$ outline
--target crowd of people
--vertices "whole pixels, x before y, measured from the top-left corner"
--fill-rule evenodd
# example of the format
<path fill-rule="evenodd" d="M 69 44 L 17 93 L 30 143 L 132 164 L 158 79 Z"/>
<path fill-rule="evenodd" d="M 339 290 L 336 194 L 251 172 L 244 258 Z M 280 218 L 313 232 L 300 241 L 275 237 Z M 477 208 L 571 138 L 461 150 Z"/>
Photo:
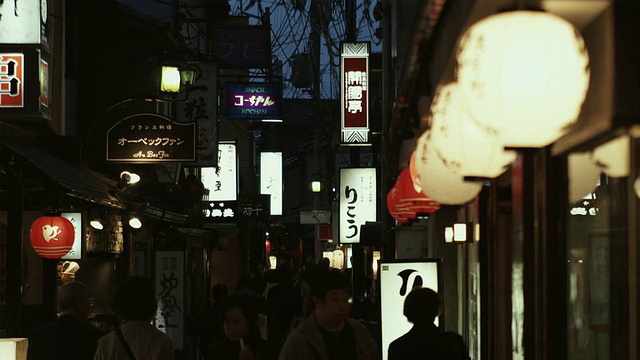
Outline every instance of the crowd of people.
<path fill-rule="evenodd" d="M 440 307 L 439 296 L 432 289 L 416 288 L 405 299 L 404 314 L 414 326 L 409 332 L 391 343 L 388 349 L 382 349 L 366 325 L 352 317 L 353 294 L 351 281 L 343 272 L 329 268 L 327 262 L 321 261 L 317 264 L 307 263 L 300 274 L 294 278 L 291 267 L 285 264 L 263 274 L 242 275 L 232 292 L 223 284 L 215 284 L 211 290 L 211 303 L 198 314 L 195 322 L 197 342 L 196 358 L 202 360 L 379 360 L 383 351 L 388 351 L 388 360 L 433 359 L 469 360 L 462 337 L 457 334 L 443 331 L 433 324 Z M 58 293 L 58 305 L 61 314 L 55 322 L 34 330 L 29 339 L 28 360 L 51 359 L 139 360 L 174 359 L 174 350 L 171 338 L 151 324 L 158 305 L 153 283 L 149 277 L 134 276 L 126 279 L 115 288 L 111 305 L 120 320 L 117 328 L 105 334 L 93 329 L 87 322 L 90 312 L 90 296 L 88 288 L 80 282 L 72 282 L 62 285 Z"/>

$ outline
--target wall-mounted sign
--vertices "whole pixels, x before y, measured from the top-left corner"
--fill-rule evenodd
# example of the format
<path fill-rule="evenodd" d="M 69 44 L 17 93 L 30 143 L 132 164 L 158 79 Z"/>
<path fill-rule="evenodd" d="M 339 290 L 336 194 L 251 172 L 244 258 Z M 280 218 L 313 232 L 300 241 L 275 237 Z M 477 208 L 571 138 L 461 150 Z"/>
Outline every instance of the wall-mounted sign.
<path fill-rule="evenodd" d="M 107 141 L 106 145 L 107 161 L 120 162 L 152 163 L 161 162 L 170 162 L 191 161 L 195 160 L 195 145 L 196 123 L 180 123 L 172 122 L 169 118 L 156 114 L 137 114 L 128 117 L 118 122 L 107 131 Z"/>
<path fill-rule="evenodd" d="M 203 213 L 206 223 L 229 223 L 236 222 L 238 218 L 238 201 L 203 201 Z"/>
<path fill-rule="evenodd" d="M 256 220 L 267 220 L 270 215 L 270 195 L 264 195 L 243 195 L 240 200 L 238 208 L 240 217 L 247 220 L 251 219 Z"/>
<path fill-rule="evenodd" d="M 0 108 L 20 108 L 24 107 L 24 55 L 21 53 L 0 53 Z"/>
<path fill-rule="evenodd" d="M 407 294 L 415 287 L 427 287 L 437 292 L 443 288 L 441 281 L 441 263 L 439 259 L 418 259 L 416 260 L 379 260 L 380 294 L 381 307 L 382 349 L 388 349 L 390 343 L 404 334 L 412 328 L 413 324 L 407 321 L 403 313 L 403 305 Z M 387 359 L 387 351 L 383 351 L 383 360 Z M 438 323 L 438 318 L 436 318 L 435 325 L 443 325 Z"/>
<path fill-rule="evenodd" d="M 236 143 L 218 143 L 218 154 L 217 167 L 205 167 L 201 169 L 201 180 L 205 186 L 209 191 L 209 195 L 208 200 L 217 201 L 233 201 L 237 200 L 237 166 Z"/>
<path fill-rule="evenodd" d="M 155 282 L 156 296 L 158 300 L 158 304 L 154 323 L 156 328 L 169 336 L 173 340 L 175 349 L 182 349 L 184 345 L 185 324 L 184 317 L 185 319 L 184 283 L 185 279 L 184 274 L 184 252 L 178 251 L 157 251 L 155 258 Z"/>
<path fill-rule="evenodd" d="M 266 194 L 270 195 L 270 202 L 271 200 L 270 211 L 271 215 L 282 215 L 283 207 L 283 182 L 282 159 L 282 152 L 260 152 L 260 188 L 261 194 Z"/>
<path fill-rule="evenodd" d="M 177 120 L 181 123 L 188 123 L 195 122 L 197 126 L 196 149 L 197 152 L 196 161 L 189 166 L 208 167 L 212 167 L 217 165 L 218 156 L 217 155 L 218 133 L 217 122 L 218 118 L 217 67 L 216 63 L 198 63 L 199 75 L 192 87 L 189 88 L 188 97 L 186 101 L 177 103 Z"/>
<path fill-rule="evenodd" d="M 227 118 L 234 119 L 259 120 L 281 120 L 282 90 L 282 83 L 227 83 Z"/>
<path fill-rule="evenodd" d="M 341 143 L 367 143 L 369 139 L 368 93 L 369 65 L 369 60 L 370 42 L 358 42 L 354 43 L 342 43 L 341 54 Z"/>
<path fill-rule="evenodd" d="M 350 243 L 360 243 L 360 228 L 366 221 L 376 221 L 377 201 L 376 168 L 340 168 L 339 219 L 339 241 L 341 244 Z"/>
<path fill-rule="evenodd" d="M 300 224 L 331 224 L 331 210 L 300 210 Z"/>
<path fill-rule="evenodd" d="M 245 25 L 229 25 L 214 28 L 213 48 L 216 58 L 220 60 L 220 66 L 227 68 L 268 68 L 270 65 L 270 30 L 268 26 Z"/>
<path fill-rule="evenodd" d="M 71 250 L 67 254 L 62 257 L 62 259 L 67 260 L 77 260 L 82 258 L 82 247 L 84 236 L 84 230 L 82 218 L 82 213 L 74 212 L 62 212 L 61 216 L 69 220 L 72 224 L 74 228 L 75 233 L 74 240 Z"/>
<path fill-rule="evenodd" d="M 0 44 L 42 44 L 46 46 L 48 41 L 47 39 L 48 27 L 47 23 L 48 17 L 48 0 L 41 0 L 19 1 L 15 0 L 13 1 L 4 1 L 0 2 Z"/>

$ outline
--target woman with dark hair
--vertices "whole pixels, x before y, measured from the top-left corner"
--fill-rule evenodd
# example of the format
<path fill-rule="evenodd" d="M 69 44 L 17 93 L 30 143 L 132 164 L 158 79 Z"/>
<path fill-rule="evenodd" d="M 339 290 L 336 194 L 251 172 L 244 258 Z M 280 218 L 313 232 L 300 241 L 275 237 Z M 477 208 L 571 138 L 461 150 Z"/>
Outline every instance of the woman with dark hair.
<path fill-rule="evenodd" d="M 150 278 L 139 276 L 132 276 L 117 285 L 112 300 L 111 308 L 123 321 L 118 329 L 102 337 L 99 341 L 94 360 L 113 359 L 113 360 L 134 359 L 172 360 L 174 356 L 173 342 L 170 337 L 155 328 L 151 323 L 154 318 L 157 307 L 154 284 Z"/>
<path fill-rule="evenodd" d="M 207 351 L 208 359 L 214 360 L 269 360 L 267 342 L 260 335 L 257 310 L 252 306 L 252 302 L 248 297 L 241 295 L 235 295 L 226 299 L 223 313 L 224 315 L 223 326 L 225 337 L 216 341 Z"/>

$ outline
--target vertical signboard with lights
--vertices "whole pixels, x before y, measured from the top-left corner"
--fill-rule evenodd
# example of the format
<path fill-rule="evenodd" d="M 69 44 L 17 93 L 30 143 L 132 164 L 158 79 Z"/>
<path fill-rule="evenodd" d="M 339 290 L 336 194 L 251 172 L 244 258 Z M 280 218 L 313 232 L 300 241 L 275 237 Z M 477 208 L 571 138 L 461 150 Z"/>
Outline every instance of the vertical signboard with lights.
<path fill-rule="evenodd" d="M 342 43 L 341 48 L 341 142 L 345 144 L 369 143 L 368 87 L 368 79 L 370 42 L 351 42 L 349 43 Z"/>
<path fill-rule="evenodd" d="M 260 152 L 260 186 L 261 194 L 270 195 L 271 203 L 270 207 L 271 215 L 282 215 L 283 211 L 283 191 L 282 152 Z"/>
<path fill-rule="evenodd" d="M 209 190 L 208 202 L 205 206 L 204 215 L 208 222 L 235 222 L 237 218 L 238 198 L 237 193 L 237 153 L 236 144 L 231 142 L 220 142 L 217 147 L 217 167 L 205 167 L 201 169 L 201 180 L 204 184 L 205 188 Z"/>
<path fill-rule="evenodd" d="M 436 292 L 443 288 L 441 281 L 441 261 L 437 259 L 396 260 L 379 260 L 380 295 L 382 348 L 387 349 L 392 341 L 403 335 L 411 329 L 413 324 L 409 322 L 403 314 L 404 300 L 414 287 L 428 287 Z M 436 317 L 434 324 L 443 328 L 441 319 Z M 386 349 L 383 353 L 383 360 L 388 359 Z"/>
<path fill-rule="evenodd" d="M 368 221 L 376 221 L 377 201 L 376 168 L 340 168 L 339 220 L 339 244 L 359 243 L 361 225 Z"/>

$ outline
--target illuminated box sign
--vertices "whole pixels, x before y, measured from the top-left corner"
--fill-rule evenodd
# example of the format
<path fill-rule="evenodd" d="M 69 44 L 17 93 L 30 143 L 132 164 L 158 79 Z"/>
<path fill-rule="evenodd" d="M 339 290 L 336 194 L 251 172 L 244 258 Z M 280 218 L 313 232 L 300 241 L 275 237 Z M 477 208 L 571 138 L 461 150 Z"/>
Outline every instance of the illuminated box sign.
<path fill-rule="evenodd" d="M 387 349 L 392 341 L 403 335 L 411 329 L 413 324 L 409 322 L 403 314 L 404 301 L 408 293 L 415 287 L 427 287 L 437 292 L 444 288 L 441 283 L 441 262 L 437 259 L 421 259 L 417 260 L 379 260 L 381 325 L 382 333 L 382 348 Z M 442 321 L 437 317 L 434 323 L 442 327 Z M 388 352 L 383 351 L 383 360 L 387 359 Z"/>
<path fill-rule="evenodd" d="M 238 208 L 239 214 L 242 219 L 249 220 L 249 219 L 256 220 L 267 220 L 270 216 L 270 195 L 264 195 L 255 195 L 251 196 L 247 195 L 241 197 Z"/>
<path fill-rule="evenodd" d="M 237 200 L 237 166 L 236 143 L 218 143 L 218 151 L 217 167 L 207 167 L 201 168 L 201 180 L 204 184 L 205 188 L 209 190 L 209 195 L 208 200 L 217 201 L 233 201 Z"/>
<path fill-rule="evenodd" d="M 234 119 L 260 120 L 281 119 L 282 89 L 281 83 L 227 83 L 227 118 Z"/>
<path fill-rule="evenodd" d="M 157 114 L 137 114 L 128 117 L 118 122 L 107 131 L 107 161 L 120 162 L 150 163 L 163 162 L 191 161 L 195 160 L 195 145 L 196 123 L 176 123 L 165 117 Z"/>
<path fill-rule="evenodd" d="M 47 34 L 50 28 L 47 24 L 48 16 L 48 0 L 40 0 L 18 1 L 0 1 L 0 44 L 41 44 L 47 46 Z"/>
<path fill-rule="evenodd" d="M 219 59 L 221 67 L 238 69 L 241 68 L 247 69 L 254 68 L 266 68 L 270 67 L 270 29 L 268 26 L 252 25 L 231 25 L 216 27 L 213 30 L 213 50 L 217 59 Z"/>
<path fill-rule="evenodd" d="M 16 120 L 22 119 L 29 120 L 40 117 L 44 119 L 50 119 L 50 109 L 49 105 L 50 93 L 50 73 L 49 69 L 51 62 L 49 53 L 38 46 L 23 45 L 23 46 L 11 48 L 3 45 L 3 49 L 7 51 L 0 54 L 0 109 L 8 118 Z"/>
<path fill-rule="evenodd" d="M 368 221 L 376 221 L 377 201 L 376 168 L 340 168 L 339 219 L 339 241 L 341 244 L 356 243 L 360 243 L 360 229 L 363 224 Z"/>
<path fill-rule="evenodd" d="M 75 231 L 74 240 L 71 250 L 67 254 L 62 257 L 63 260 L 77 260 L 82 258 L 82 245 L 84 237 L 84 228 L 82 220 L 82 213 L 72 212 L 62 212 L 61 216 L 69 220 L 73 225 Z"/>
<path fill-rule="evenodd" d="M 283 207 L 283 183 L 282 160 L 282 152 L 260 152 L 260 193 L 270 195 L 270 211 L 271 215 L 282 215 Z"/>
<path fill-rule="evenodd" d="M 21 53 L 0 54 L 0 108 L 23 108 L 25 104 L 24 103 L 24 55 Z"/>
<path fill-rule="evenodd" d="M 203 213 L 206 223 L 235 223 L 238 219 L 238 201 L 203 201 Z"/>
<path fill-rule="evenodd" d="M 368 61 L 370 44 L 367 42 L 358 42 L 356 43 L 342 43 L 341 54 L 341 142 L 350 144 L 367 143 L 369 139 L 368 88 L 368 73 L 369 65 Z"/>

